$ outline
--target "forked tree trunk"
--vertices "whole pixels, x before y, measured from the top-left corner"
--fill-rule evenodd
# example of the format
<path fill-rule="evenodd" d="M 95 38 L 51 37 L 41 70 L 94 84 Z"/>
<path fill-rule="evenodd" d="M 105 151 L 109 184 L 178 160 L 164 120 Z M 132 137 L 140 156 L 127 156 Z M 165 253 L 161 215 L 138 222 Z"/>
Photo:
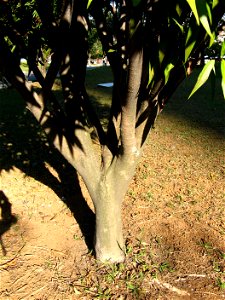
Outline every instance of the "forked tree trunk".
<path fill-rule="evenodd" d="M 125 163 L 117 162 L 113 167 L 113 164 L 109 167 L 107 171 L 101 175 L 94 191 L 90 193 L 95 209 L 96 223 L 94 243 L 94 246 L 96 258 L 102 262 L 117 263 L 125 261 L 125 244 L 123 236 L 122 207 L 122 202 L 135 171 L 135 167 L 139 159 L 134 160 L 130 159 L 129 163 Z M 91 183 L 86 181 L 87 186 Z"/>

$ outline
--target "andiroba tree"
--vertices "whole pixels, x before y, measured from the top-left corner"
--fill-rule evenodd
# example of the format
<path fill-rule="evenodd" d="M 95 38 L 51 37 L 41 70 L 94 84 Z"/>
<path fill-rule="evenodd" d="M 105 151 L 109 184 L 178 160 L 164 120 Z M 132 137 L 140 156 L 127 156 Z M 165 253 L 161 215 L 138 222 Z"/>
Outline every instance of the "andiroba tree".
<path fill-rule="evenodd" d="M 145 142 L 158 115 L 166 103 L 183 79 L 190 75 L 200 59 L 204 49 L 213 43 L 218 24 L 225 10 L 225 0 L 128 0 L 109 1 L 105 0 L 58 0 L 46 1 L 38 0 L 8 1 L 0 0 L 0 69 L 21 94 L 26 102 L 27 107 L 41 125 L 49 139 L 67 161 L 78 171 L 87 187 L 95 208 L 96 222 L 94 245 L 97 259 L 102 261 L 121 262 L 125 259 L 125 248 L 122 230 L 121 205 L 140 158 Z M 99 38 L 110 63 L 114 80 L 111 105 L 107 128 L 102 125 L 89 98 L 85 87 L 86 69 L 88 54 L 88 45 L 87 41 L 90 19 L 95 22 Z M 26 57 L 30 68 L 41 85 L 41 89 L 35 90 L 25 77 L 19 65 L 21 56 Z M 52 52 L 51 62 L 45 77 L 40 71 L 38 64 L 43 48 L 49 48 Z M 214 68 L 215 61 L 210 61 L 204 68 L 194 89 L 202 85 Z M 52 90 L 53 84 L 58 74 L 60 74 L 63 96 L 59 102 Z M 91 140 L 94 132 L 95 143 Z M 221 55 L 225 54 L 222 46 Z M 221 69 L 225 68 L 222 60 Z M 223 90 L 225 84 L 223 79 Z"/>

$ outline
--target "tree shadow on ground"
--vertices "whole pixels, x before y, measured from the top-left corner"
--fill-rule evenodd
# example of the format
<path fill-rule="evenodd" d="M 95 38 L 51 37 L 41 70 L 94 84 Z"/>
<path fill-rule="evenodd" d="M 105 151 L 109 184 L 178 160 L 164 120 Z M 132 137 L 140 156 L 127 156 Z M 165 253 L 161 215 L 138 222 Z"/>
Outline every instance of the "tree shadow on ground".
<path fill-rule="evenodd" d="M 11 206 L 12 206 L 8 198 L 2 190 L 0 190 L 0 207 L 1 211 L 0 228 L 0 243 L 2 250 L 3 255 L 5 256 L 7 253 L 4 245 L 2 240 L 2 236 L 5 232 L 9 230 L 11 226 L 17 222 L 17 217 L 12 214 Z"/>
<path fill-rule="evenodd" d="M 16 166 L 27 175 L 32 177 L 42 183 L 51 188 L 57 195 L 68 207 L 73 214 L 80 228 L 85 240 L 87 246 L 89 250 L 93 250 L 93 240 L 95 225 L 95 215 L 88 205 L 83 196 L 76 171 L 62 156 L 57 150 L 49 145 L 46 137 L 40 129 L 39 125 L 29 112 L 25 108 L 22 100 L 15 90 L 0 93 L 0 103 L 1 107 L 0 120 L 0 173 L 2 169 L 7 171 Z M 57 172 L 58 178 L 51 173 L 47 167 L 46 163 L 50 165 Z M 10 100 L 16 96 L 17 100 Z"/>

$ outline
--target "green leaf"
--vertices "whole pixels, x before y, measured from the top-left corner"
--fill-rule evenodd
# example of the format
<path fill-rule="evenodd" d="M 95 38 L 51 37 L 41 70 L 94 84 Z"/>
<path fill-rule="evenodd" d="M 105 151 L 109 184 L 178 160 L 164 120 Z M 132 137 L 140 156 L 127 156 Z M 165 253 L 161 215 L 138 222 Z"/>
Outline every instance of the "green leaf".
<path fill-rule="evenodd" d="M 110 49 L 106 52 L 111 53 L 117 51 L 114 49 Z"/>
<path fill-rule="evenodd" d="M 219 4 L 219 0 L 213 0 L 212 8 L 213 8 Z"/>
<path fill-rule="evenodd" d="M 87 6 L 87 10 L 89 8 L 93 0 L 88 0 Z"/>
<path fill-rule="evenodd" d="M 182 33 L 184 32 L 184 28 L 183 27 L 176 19 L 172 18 L 172 19 L 175 23 L 180 29 Z"/>
<path fill-rule="evenodd" d="M 214 31 L 212 34 L 212 36 L 210 36 L 209 44 L 209 48 L 210 47 L 215 43 L 216 35 Z"/>
<path fill-rule="evenodd" d="M 195 39 L 196 32 L 193 33 L 192 27 L 189 27 L 187 35 L 185 51 L 185 62 L 187 61 L 194 47 L 196 42 L 196 37 Z"/>
<path fill-rule="evenodd" d="M 169 78 L 170 72 L 173 68 L 175 66 L 171 63 L 169 63 L 166 67 L 164 71 L 165 80 L 165 84 L 166 84 Z"/>
<path fill-rule="evenodd" d="M 182 12 L 181 8 L 179 4 L 176 4 L 176 11 L 179 16 L 180 16 Z"/>
<path fill-rule="evenodd" d="M 149 74 L 148 87 L 150 85 L 154 77 L 154 72 L 155 74 L 154 70 L 153 66 L 152 68 L 150 61 L 149 64 Z"/>
<path fill-rule="evenodd" d="M 197 6 L 200 22 L 206 31 L 208 35 L 212 38 L 213 38 L 213 36 L 210 27 L 209 20 L 212 20 L 212 17 L 210 8 L 207 4 L 205 0 L 203 2 L 202 0 L 197 2 Z"/>
<path fill-rule="evenodd" d="M 209 20 L 210 24 L 212 24 L 212 13 L 211 8 L 207 2 L 206 4 L 207 13 Z"/>
<path fill-rule="evenodd" d="M 221 46 L 221 52 L 220 55 L 222 59 L 224 55 L 225 57 L 225 42 L 224 40 Z"/>
<path fill-rule="evenodd" d="M 223 59 L 222 58 L 221 65 L 221 72 L 222 76 L 221 83 L 224 99 L 225 97 L 225 60 Z"/>
<path fill-rule="evenodd" d="M 196 19 L 198 25 L 200 24 L 199 19 L 199 17 L 196 5 L 196 1 L 194 0 L 186 0 L 191 8 L 192 11 Z"/>
<path fill-rule="evenodd" d="M 214 68 L 215 64 L 215 60 L 210 60 L 204 67 L 199 75 L 196 83 L 193 89 L 188 98 L 188 99 L 203 85 L 207 80 L 208 79 L 211 72 Z"/>
<path fill-rule="evenodd" d="M 202 15 L 200 18 L 200 22 L 201 22 L 204 28 L 210 37 L 213 37 L 212 34 L 208 20 L 207 16 L 206 15 Z"/>
<path fill-rule="evenodd" d="M 159 49 L 159 59 L 160 65 L 164 59 L 165 55 L 164 51 L 161 49 Z"/>

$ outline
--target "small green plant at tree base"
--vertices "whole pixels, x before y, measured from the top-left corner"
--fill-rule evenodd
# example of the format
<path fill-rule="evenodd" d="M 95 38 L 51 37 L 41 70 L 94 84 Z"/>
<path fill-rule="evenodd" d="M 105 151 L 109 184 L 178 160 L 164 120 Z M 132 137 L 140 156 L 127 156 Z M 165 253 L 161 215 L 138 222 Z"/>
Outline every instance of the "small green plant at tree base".
<path fill-rule="evenodd" d="M 134 297 L 138 297 L 140 293 L 139 288 L 138 286 L 133 283 L 129 282 L 128 281 L 127 286 L 128 290 L 130 290 Z"/>
<path fill-rule="evenodd" d="M 159 267 L 159 271 L 162 272 L 166 271 L 173 272 L 174 271 L 170 264 L 168 262 L 164 262 L 160 264 Z"/>
<path fill-rule="evenodd" d="M 213 270 L 218 273 L 224 273 L 225 274 L 224 266 L 219 262 L 213 262 Z"/>
<path fill-rule="evenodd" d="M 223 280 L 220 278 L 219 277 L 216 281 L 217 286 L 222 290 L 224 290 L 225 288 L 225 280 Z"/>
<path fill-rule="evenodd" d="M 213 250 L 213 247 L 211 243 L 210 242 L 206 242 L 206 241 L 202 239 L 200 243 L 200 246 L 202 246 L 204 250 L 207 254 L 212 254 Z"/>
<path fill-rule="evenodd" d="M 124 300 L 130 297 L 133 299 L 145 299 L 148 292 L 148 288 L 146 288 L 146 283 L 148 283 L 154 279 L 160 279 L 163 274 L 174 272 L 169 262 L 158 263 L 158 256 L 154 254 L 150 244 L 145 242 L 141 237 L 134 242 L 127 241 L 126 246 L 126 263 L 121 263 L 115 264 L 96 262 L 91 256 L 87 256 L 87 259 L 90 259 L 88 269 L 81 274 L 79 281 L 75 282 L 74 285 L 77 289 L 85 289 L 86 294 L 90 294 L 93 299 L 117 299 L 118 293 L 122 295 Z"/>

